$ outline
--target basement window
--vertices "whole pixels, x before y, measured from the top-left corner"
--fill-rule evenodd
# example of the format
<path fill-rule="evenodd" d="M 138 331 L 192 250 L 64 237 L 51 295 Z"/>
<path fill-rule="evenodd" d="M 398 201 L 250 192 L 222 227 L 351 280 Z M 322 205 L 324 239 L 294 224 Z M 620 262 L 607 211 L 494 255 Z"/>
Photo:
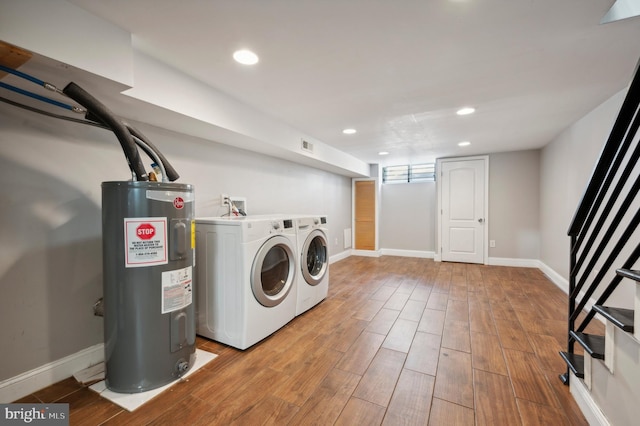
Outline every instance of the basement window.
<path fill-rule="evenodd" d="M 426 164 L 411 165 L 389 166 L 383 168 L 383 183 L 405 183 L 416 182 L 435 181 L 435 163 L 428 163 Z"/>

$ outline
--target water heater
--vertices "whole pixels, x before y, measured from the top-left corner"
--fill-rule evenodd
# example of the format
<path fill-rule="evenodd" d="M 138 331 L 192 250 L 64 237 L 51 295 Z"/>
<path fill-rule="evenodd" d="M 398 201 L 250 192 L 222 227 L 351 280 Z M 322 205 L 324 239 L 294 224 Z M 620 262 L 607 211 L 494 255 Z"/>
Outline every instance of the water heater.
<path fill-rule="evenodd" d="M 180 176 L 158 149 L 137 129 L 111 112 L 107 107 L 72 81 L 61 90 L 53 85 L 14 69 L 2 66 L 2 70 L 68 97 L 83 106 L 71 105 L 17 88 L 15 92 L 84 115 L 84 119 L 72 118 L 77 122 L 112 131 L 120 143 L 132 175 L 132 181 L 102 182 L 103 262 L 103 300 L 106 377 L 106 387 L 116 392 L 129 393 L 142 392 L 159 387 L 179 377 L 191 368 L 195 360 L 195 319 L 193 274 L 195 242 L 194 221 L 194 194 L 192 185 L 174 183 Z M 152 160 L 155 173 L 146 173 L 138 147 Z M 55 118 L 70 118 L 52 113 Z"/>
<path fill-rule="evenodd" d="M 192 185 L 169 182 L 130 181 L 102 182 L 103 262 L 104 332 L 105 346 L 105 379 L 107 388 L 115 392 L 132 393 L 147 391 L 164 385 L 178 378 L 191 368 L 195 360 L 195 307 L 193 275 L 195 240 L 194 223 L 194 194 Z"/>

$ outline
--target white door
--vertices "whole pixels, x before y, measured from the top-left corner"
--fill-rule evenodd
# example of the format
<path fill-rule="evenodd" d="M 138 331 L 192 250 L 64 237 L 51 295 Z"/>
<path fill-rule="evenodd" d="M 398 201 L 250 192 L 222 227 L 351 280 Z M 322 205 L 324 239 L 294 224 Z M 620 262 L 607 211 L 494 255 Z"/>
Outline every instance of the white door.
<path fill-rule="evenodd" d="M 441 186 L 442 193 L 441 204 L 442 261 L 447 261 L 473 263 L 484 263 L 484 251 L 485 243 L 484 239 L 486 222 L 485 213 L 485 159 L 448 161 L 442 163 Z"/>

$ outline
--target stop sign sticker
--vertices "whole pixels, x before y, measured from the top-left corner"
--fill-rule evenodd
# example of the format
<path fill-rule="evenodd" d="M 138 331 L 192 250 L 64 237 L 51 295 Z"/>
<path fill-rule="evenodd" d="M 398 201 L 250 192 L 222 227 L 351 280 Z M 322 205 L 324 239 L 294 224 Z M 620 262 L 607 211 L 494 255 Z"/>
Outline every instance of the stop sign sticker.
<path fill-rule="evenodd" d="M 141 218 L 125 218 L 124 223 L 125 263 L 125 267 L 145 267 L 166 264 L 168 263 L 167 232 L 167 217 L 143 217 Z"/>
<path fill-rule="evenodd" d="M 136 233 L 138 237 L 139 238 L 143 240 L 148 240 L 152 239 L 155 235 L 155 229 L 153 225 L 149 223 L 143 223 L 136 228 Z"/>

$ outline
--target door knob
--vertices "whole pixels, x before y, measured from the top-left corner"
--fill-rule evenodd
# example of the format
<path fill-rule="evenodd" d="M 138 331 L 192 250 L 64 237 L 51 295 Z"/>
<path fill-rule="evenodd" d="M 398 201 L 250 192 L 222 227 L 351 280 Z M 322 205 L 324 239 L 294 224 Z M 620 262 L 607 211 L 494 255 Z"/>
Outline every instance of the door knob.
<path fill-rule="evenodd" d="M 483 218 L 479 218 L 478 221 L 479 223 L 483 223 L 484 219 L 483 221 Z"/>

